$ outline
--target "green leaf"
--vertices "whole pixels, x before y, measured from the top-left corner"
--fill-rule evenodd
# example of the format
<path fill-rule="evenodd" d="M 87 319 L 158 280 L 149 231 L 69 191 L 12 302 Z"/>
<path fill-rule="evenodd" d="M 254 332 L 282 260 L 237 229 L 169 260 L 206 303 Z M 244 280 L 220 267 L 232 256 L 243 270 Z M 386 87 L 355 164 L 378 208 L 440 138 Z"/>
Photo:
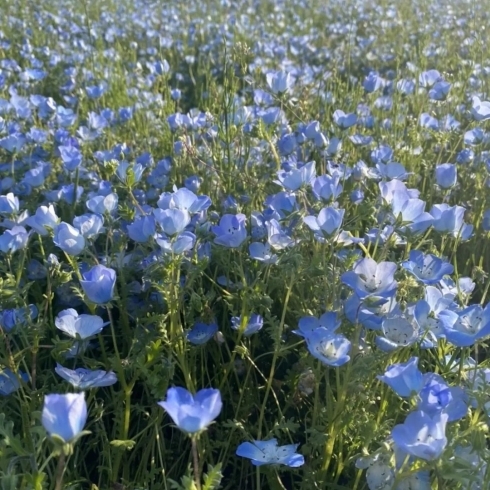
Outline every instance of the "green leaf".
<path fill-rule="evenodd" d="M 133 449 L 136 443 L 134 440 L 112 440 L 110 443 L 112 446 L 129 450 Z"/>
<path fill-rule="evenodd" d="M 215 466 L 209 466 L 208 473 L 204 475 L 204 481 L 203 490 L 216 490 L 220 485 L 222 478 L 221 467 L 221 463 L 219 463 Z"/>

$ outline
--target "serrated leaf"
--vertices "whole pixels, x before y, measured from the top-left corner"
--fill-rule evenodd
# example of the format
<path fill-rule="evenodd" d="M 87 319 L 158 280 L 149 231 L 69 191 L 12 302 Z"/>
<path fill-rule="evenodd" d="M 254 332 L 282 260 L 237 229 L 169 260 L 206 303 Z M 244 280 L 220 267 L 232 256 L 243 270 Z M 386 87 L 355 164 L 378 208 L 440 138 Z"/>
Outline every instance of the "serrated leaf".
<path fill-rule="evenodd" d="M 136 442 L 133 440 L 112 440 L 110 443 L 112 446 L 125 449 L 130 450 L 135 446 Z"/>
<path fill-rule="evenodd" d="M 215 466 L 209 466 L 208 473 L 204 475 L 204 481 L 203 490 L 216 490 L 220 485 L 222 478 L 221 467 L 221 463 L 219 463 Z"/>

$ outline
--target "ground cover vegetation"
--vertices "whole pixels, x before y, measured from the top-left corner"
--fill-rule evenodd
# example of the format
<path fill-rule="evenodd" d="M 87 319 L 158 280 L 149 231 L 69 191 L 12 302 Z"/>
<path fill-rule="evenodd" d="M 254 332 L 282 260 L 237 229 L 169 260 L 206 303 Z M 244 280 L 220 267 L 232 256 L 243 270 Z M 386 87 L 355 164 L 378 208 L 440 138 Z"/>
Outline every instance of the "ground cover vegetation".
<path fill-rule="evenodd" d="M 486 341 L 490 338 L 489 267 L 490 197 L 490 56 L 487 46 L 488 2 L 445 0 L 332 0 L 76 1 L 0 1 L 0 485 L 2 489 L 258 490 L 262 489 L 483 490 L 490 487 L 488 424 L 490 409 L 490 371 Z"/>

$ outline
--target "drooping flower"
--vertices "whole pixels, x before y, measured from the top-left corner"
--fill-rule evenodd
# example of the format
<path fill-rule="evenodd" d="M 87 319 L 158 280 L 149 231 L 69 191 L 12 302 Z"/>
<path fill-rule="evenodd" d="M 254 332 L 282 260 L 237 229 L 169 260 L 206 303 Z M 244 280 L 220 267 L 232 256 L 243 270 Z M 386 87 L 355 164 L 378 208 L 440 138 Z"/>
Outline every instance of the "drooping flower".
<path fill-rule="evenodd" d="M 110 371 L 96 370 L 91 370 L 83 368 L 80 368 L 73 370 L 64 367 L 58 363 L 55 369 L 55 372 L 74 387 L 81 390 L 86 390 L 91 388 L 111 386 L 117 382 L 117 377 L 114 372 Z"/>
<path fill-rule="evenodd" d="M 237 448 L 236 455 L 250 459 L 254 466 L 271 465 L 285 465 L 291 467 L 298 467 L 304 465 L 304 458 L 301 454 L 295 453 L 299 444 L 294 444 L 279 446 L 276 438 L 265 441 L 254 441 L 241 443 Z"/>
<path fill-rule="evenodd" d="M 423 376 L 418 367 L 418 357 L 412 357 L 408 362 L 390 365 L 384 374 L 376 377 L 380 380 L 387 384 L 401 397 L 408 397 L 419 392 L 422 388 L 424 383 Z"/>

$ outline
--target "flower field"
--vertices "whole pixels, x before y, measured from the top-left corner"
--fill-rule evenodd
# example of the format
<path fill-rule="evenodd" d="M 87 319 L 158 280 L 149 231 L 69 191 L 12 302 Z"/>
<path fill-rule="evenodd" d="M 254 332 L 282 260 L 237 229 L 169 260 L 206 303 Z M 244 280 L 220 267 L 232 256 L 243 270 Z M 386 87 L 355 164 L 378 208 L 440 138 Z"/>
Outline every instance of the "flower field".
<path fill-rule="evenodd" d="M 5 490 L 487 490 L 490 486 L 488 423 L 490 414 L 490 247 L 490 57 L 487 25 L 490 3 L 470 0 L 341 0 L 216 0 L 190 1 L 124 0 L 0 0 L 0 489 Z"/>

